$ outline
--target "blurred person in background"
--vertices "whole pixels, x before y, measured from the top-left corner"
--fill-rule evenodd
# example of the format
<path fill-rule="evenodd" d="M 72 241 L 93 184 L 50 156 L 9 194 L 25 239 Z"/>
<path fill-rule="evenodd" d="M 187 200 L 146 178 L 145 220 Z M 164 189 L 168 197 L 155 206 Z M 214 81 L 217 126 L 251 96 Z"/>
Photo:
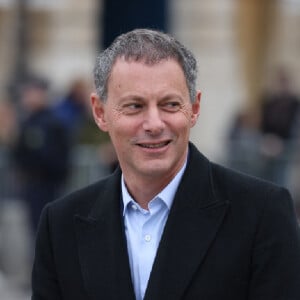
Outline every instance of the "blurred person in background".
<path fill-rule="evenodd" d="M 300 300 L 300 233 L 291 197 L 286 189 L 225 168 L 210 161 L 189 141 L 191 128 L 196 124 L 200 111 L 201 92 L 196 89 L 197 63 L 193 54 L 177 40 L 168 35 L 154 30 L 137 29 L 117 37 L 113 44 L 99 55 L 94 71 L 96 91 L 90 95 L 95 122 L 102 131 L 108 132 L 117 155 L 120 167 L 110 176 L 47 205 L 43 211 L 37 236 L 32 277 L 32 300 L 60 299 L 151 300 L 193 300 L 197 299 L 214 300 Z"/>
<path fill-rule="evenodd" d="M 49 106 L 48 82 L 42 78 L 36 77 L 32 77 L 26 81 L 21 91 L 22 120 L 19 127 L 19 133 L 13 148 L 13 158 L 19 173 L 22 185 L 22 197 L 29 206 L 34 234 L 36 231 L 41 211 L 45 204 L 55 199 L 59 194 L 65 182 L 67 176 L 69 163 L 69 140 L 68 135 L 61 121 L 54 115 Z"/>
<path fill-rule="evenodd" d="M 251 112 L 246 110 L 242 110 L 238 112 L 233 121 L 233 123 L 229 131 L 228 139 L 228 143 L 227 162 L 230 167 L 251 175 L 258 176 L 261 174 L 260 148 L 261 136 L 258 126 L 257 117 Z"/>
<path fill-rule="evenodd" d="M 117 165 L 117 161 L 114 149 L 111 144 L 107 135 L 100 137 L 98 128 L 94 122 L 92 122 L 93 117 L 89 105 L 89 86 L 87 81 L 82 78 L 75 78 L 70 83 L 69 87 L 66 92 L 53 106 L 53 112 L 56 117 L 61 120 L 69 136 L 69 139 L 72 145 L 71 157 L 72 163 L 72 175 L 76 173 L 75 165 L 81 161 L 87 155 L 85 151 L 89 151 L 89 149 L 94 149 L 98 159 L 97 161 L 93 160 L 93 167 L 99 170 L 99 175 L 104 176 L 113 172 Z M 79 186 L 71 187 L 69 189 L 77 188 Z M 79 171 L 79 177 L 83 173 Z M 99 177 L 95 175 L 95 179 L 98 179 Z M 72 177 L 71 175 L 70 182 L 72 182 Z"/>
<path fill-rule="evenodd" d="M 54 114 L 61 120 L 63 124 L 66 128 L 70 136 L 70 138 L 74 143 L 78 142 L 79 137 L 81 131 L 85 124 L 88 120 L 88 101 L 89 97 L 88 90 L 88 86 L 85 80 L 77 78 L 71 82 L 70 87 L 65 96 L 63 96 L 53 108 Z"/>
<path fill-rule="evenodd" d="M 262 100 L 261 126 L 262 142 L 261 146 L 262 160 L 263 167 L 261 176 L 276 183 L 283 185 L 287 185 L 287 173 L 290 162 L 294 154 L 296 142 L 296 137 L 299 136 L 300 129 L 297 125 L 300 111 L 300 99 L 293 91 L 291 85 L 291 78 L 286 69 L 280 68 L 275 74 L 275 80 L 271 89 L 266 92 Z"/>

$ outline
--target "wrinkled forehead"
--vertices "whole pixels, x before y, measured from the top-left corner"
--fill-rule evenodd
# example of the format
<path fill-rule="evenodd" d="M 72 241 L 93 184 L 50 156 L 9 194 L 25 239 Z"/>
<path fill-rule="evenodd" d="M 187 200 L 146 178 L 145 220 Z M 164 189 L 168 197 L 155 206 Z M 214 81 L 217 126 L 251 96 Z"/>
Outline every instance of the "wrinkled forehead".
<path fill-rule="evenodd" d="M 158 66 L 164 63 L 165 62 L 172 62 L 176 64 L 182 72 L 184 75 L 184 71 L 181 65 L 176 59 L 172 58 L 164 58 L 159 60 L 153 61 L 148 61 L 146 57 L 142 57 L 138 59 L 135 57 L 131 57 L 133 56 L 126 57 L 124 55 L 117 57 L 112 65 L 110 73 L 108 79 L 108 83 L 110 79 L 112 74 L 116 70 L 116 66 L 120 66 L 121 64 L 128 65 L 128 66 L 130 70 L 130 65 L 137 64 L 143 66 L 153 67 Z"/>
<path fill-rule="evenodd" d="M 131 61 L 126 61 L 124 58 L 117 61 L 112 70 L 107 86 L 107 98 L 113 95 L 115 96 L 121 94 L 119 93 L 134 95 L 152 95 L 161 96 L 167 93 L 170 94 L 181 93 L 188 97 L 189 91 L 184 74 L 179 64 L 174 60 L 164 60 L 154 65 L 147 65 L 143 62 Z"/>

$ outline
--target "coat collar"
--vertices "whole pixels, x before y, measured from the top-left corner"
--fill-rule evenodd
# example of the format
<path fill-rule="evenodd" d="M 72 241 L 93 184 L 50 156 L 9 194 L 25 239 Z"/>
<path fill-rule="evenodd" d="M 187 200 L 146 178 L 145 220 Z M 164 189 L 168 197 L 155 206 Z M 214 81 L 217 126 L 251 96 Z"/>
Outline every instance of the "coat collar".
<path fill-rule="evenodd" d="M 197 150 L 194 145 L 190 144 L 190 148 L 188 164 L 177 192 L 164 231 L 155 260 L 145 297 L 145 300 L 158 299 L 156 300 L 170 299 L 174 300 L 181 299 L 193 276 L 203 261 L 206 253 L 216 234 L 224 218 L 227 208 L 227 202 L 218 199 L 215 192 L 211 169 L 211 163 L 201 154 Z"/>
<path fill-rule="evenodd" d="M 181 298 L 190 280 L 202 261 L 222 222 L 226 211 L 227 203 L 218 199 L 214 191 L 213 181 L 210 162 L 190 143 L 188 163 L 174 200 L 161 240 L 153 266 L 145 296 L 145 300 L 162 300 L 169 299 L 176 300 Z M 135 299 L 131 277 L 125 235 L 121 216 L 120 185 L 121 170 L 117 170 L 110 178 L 100 183 L 99 192 L 99 199 L 95 203 L 88 216 L 75 216 L 75 225 L 77 234 L 79 258 L 86 287 L 90 294 L 92 299 L 114 299 L 131 300 Z"/>

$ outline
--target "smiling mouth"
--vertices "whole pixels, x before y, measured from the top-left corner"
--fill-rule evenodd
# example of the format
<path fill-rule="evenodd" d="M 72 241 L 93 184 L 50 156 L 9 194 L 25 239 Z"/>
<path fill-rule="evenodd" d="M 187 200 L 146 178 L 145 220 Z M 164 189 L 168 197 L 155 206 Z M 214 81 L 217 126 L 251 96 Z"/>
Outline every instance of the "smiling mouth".
<path fill-rule="evenodd" d="M 140 143 L 137 145 L 143 148 L 151 149 L 155 149 L 163 147 L 169 144 L 170 142 L 171 141 L 167 141 L 159 143 L 147 144 Z"/>

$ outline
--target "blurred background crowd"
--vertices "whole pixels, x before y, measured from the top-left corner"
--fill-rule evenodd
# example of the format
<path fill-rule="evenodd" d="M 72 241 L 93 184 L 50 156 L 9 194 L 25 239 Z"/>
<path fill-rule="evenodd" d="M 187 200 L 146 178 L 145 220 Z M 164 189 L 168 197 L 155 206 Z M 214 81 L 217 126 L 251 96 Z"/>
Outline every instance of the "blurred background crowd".
<path fill-rule="evenodd" d="M 99 131 L 93 123 L 89 106 L 89 93 L 93 91 L 92 70 L 97 53 L 109 45 L 118 34 L 139 27 L 156 28 L 173 34 L 193 51 L 198 59 L 199 69 L 198 87 L 203 93 L 200 120 L 192 132 L 192 141 L 211 159 L 240 171 L 272 181 L 289 188 L 295 200 L 295 206 L 300 217 L 300 35 L 297 29 L 300 25 L 300 0 L 122 0 L 0 0 L 0 236 L 0 300 L 29 299 L 31 265 L 35 232 L 41 210 L 46 203 L 62 195 L 94 181 L 112 172 L 118 163 L 107 135 Z"/>

